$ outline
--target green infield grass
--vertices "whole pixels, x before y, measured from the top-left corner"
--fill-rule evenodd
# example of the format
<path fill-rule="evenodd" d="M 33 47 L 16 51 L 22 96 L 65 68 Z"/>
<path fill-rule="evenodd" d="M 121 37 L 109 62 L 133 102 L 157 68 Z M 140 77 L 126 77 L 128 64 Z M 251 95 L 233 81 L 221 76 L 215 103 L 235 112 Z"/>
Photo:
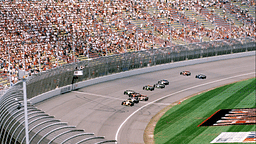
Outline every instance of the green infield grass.
<path fill-rule="evenodd" d="M 221 126 L 204 126 L 198 127 L 200 124 L 217 111 L 221 109 L 249 108 L 255 108 L 255 97 L 256 79 L 254 78 L 244 81 L 238 82 L 220 87 L 215 89 L 195 96 L 190 98 L 175 106 L 168 110 L 160 119 L 157 123 L 155 127 L 154 134 L 154 140 L 156 144 L 208 144 L 218 136 L 222 132 L 245 132 L 256 131 L 256 125 L 243 125 Z"/>

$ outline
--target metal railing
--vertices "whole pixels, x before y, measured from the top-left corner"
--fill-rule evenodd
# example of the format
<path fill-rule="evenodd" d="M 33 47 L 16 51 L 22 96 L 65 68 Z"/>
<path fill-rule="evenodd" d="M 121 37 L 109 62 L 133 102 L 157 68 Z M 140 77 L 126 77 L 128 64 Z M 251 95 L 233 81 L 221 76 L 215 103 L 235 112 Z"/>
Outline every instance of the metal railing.
<path fill-rule="evenodd" d="M 109 143 L 113 144 L 117 141 L 113 140 L 108 140 L 103 137 L 96 136 L 92 133 L 84 132 L 84 130 L 78 129 L 74 126 L 70 126 L 66 123 L 60 121 L 38 109 L 29 103 L 28 104 L 28 126 L 29 130 L 28 132 L 30 136 L 29 139 L 30 143 L 51 143 L 53 144 L 67 142 L 72 141 L 72 143 L 86 143 L 88 140 L 91 144 L 93 142 L 89 141 L 93 139 L 94 143 Z M 19 101 L 23 101 L 23 97 L 22 82 L 18 82 L 7 91 L 0 99 L 0 143 L 3 144 L 7 143 L 14 144 L 24 143 L 26 137 L 25 133 L 24 120 L 24 106 Z"/>

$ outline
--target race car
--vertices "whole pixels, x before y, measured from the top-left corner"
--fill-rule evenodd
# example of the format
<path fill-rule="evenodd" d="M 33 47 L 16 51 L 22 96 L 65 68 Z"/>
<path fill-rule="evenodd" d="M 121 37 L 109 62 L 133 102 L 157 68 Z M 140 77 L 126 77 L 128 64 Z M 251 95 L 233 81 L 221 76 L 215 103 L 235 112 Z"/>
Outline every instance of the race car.
<path fill-rule="evenodd" d="M 195 76 L 195 78 L 202 79 L 206 79 L 206 75 L 202 74 L 199 74 Z"/>
<path fill-rule="evenodd" d="M 156 88 L 162 88 L 160 89 L 165 88 L 165 85 L 164 84 L 160 84 L 158 83 L 153 86 Z"/>
<path fill-rule="evenodd" d="M 139 103 L 139 101 L 138 97 L 131 97 L 132 102 L 137 103 Z"/>
<path fill-rule="evenodd" d="M 191 72 L 189 71 L 183 71 L 179 73 L 181 74 L 179 75 L 190 76 L 191 74 Z"/>
<path fill-rule="evenodd" d="M 138 95 L 138 100 L 141 101 L 148 101 L 149 98 L 147 96 L 141 95 L 139 97 Z"/>
<path fill-rule="evenodd" d="M 159 84 L 169 85 L 169 81 L 167 80 L 166 80 L 162 79 L 164 80 L 159 80 L 158 83 Z"/>
<path fill-rule="evenodd" d="M 135 94 L 131 94 L 130 97 L 134 97 L 138 98 L 139 101 L 147 101 L 149 99 L 146 95 L 142 95 L 139 93 L 133 93 Z"/>
<path fill-rule="evenodd" d="M 135 91 L 131 90 L 125 90 L 124 93 L 124 95 L 129 95 L 133 93 L 137 93 Z"/>
<path fill-rule="evenodd" d="M 134 104 L 134 102 L 130 99 L 132 98 L 128 98 L 128 99 L 122 102 L 121 105 L 129 106 L 133 106 Z"/>
<path fill-rule="evenodd" d="M 132 93 L 128 96 L 131 97 L 138 97 L 142 94 L 136 92 L 134 93 Z"/>
<path fill-rule="evenodd" d="M 154 90 L 154 86 L 150 85 L 145 85 L 147 86 L 143 86 L 143 90 L 148 90 L 153 91 Z"/>

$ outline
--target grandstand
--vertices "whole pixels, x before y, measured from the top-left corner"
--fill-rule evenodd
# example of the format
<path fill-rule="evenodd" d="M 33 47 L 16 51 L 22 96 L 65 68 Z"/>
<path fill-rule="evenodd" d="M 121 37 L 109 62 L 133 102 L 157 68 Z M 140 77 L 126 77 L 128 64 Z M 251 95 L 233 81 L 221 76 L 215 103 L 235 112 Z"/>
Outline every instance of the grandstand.
<path fill-rule="evenodd" d="M 10 84 L 18 81 L 17 74 L 19 69 L 25 69 L 30 75 L 60 66 L 64 64 L 88 59 L 134 51 L 165 47 L 217 40 L 222 40 L 235 39 L 243 37 L 255 38 L 255 3 L 253 0 L 245 1 L 177 1 L 168 0 L 164 1 L 137 1 L 119 0 L 71 1 L 64 0 L 48 1 L 17 1 L 0 1 L 0 56 L 0 89 L 7 88 Z"/>

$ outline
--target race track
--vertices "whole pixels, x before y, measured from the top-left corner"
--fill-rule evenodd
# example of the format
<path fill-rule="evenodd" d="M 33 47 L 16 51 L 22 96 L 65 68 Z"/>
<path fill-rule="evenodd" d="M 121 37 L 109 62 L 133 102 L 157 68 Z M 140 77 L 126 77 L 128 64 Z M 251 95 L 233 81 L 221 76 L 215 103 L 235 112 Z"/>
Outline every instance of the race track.
<path fill-rule="evenodd" d="M 106 139 L 113 139 L 117 138 L 118 144 L 137 144 L 144 143 L 143 138 L 144 130 L 152 117 L 165 107 L 170 104 L 193 94 L 215 87 L 226 84 L 245 79 L 255 77 L 255 56 L 241 58 L 214 62 L 213 62 L 177 68 L 161 71 L 139 75 L 102 83 L 87 87 L 61 95 L 37 104 L 36 107 L 46 112 L 47 114 L 52 115 L 64 122 L 68 122 L 69 125 L 77 126 L 78 129 L 83 129 L 87 132 L 92 132 L 97 136 L 105 136 Z M 124 90 L 128 89 L 131 89 L 148 96 L 150 100 L 146 102 L 142 101 L 132 107 L 124 106 L 120 105 L 122 101 L 128 98 L 128 96 L 123 94 Z M 171 83 L 163 89 L 156 89 L 153 91 L 148 91 L 142 90 L 142 86 L 150 84 L 152 85 L 161 79 L 167 79 Z M 181 76 L 179 73 L 184 70 L 189 70 L 193 74 L 190 76 Z M 201 73 L 207 75 L 207 79 L 196 79 L 195 75 Z"/>

